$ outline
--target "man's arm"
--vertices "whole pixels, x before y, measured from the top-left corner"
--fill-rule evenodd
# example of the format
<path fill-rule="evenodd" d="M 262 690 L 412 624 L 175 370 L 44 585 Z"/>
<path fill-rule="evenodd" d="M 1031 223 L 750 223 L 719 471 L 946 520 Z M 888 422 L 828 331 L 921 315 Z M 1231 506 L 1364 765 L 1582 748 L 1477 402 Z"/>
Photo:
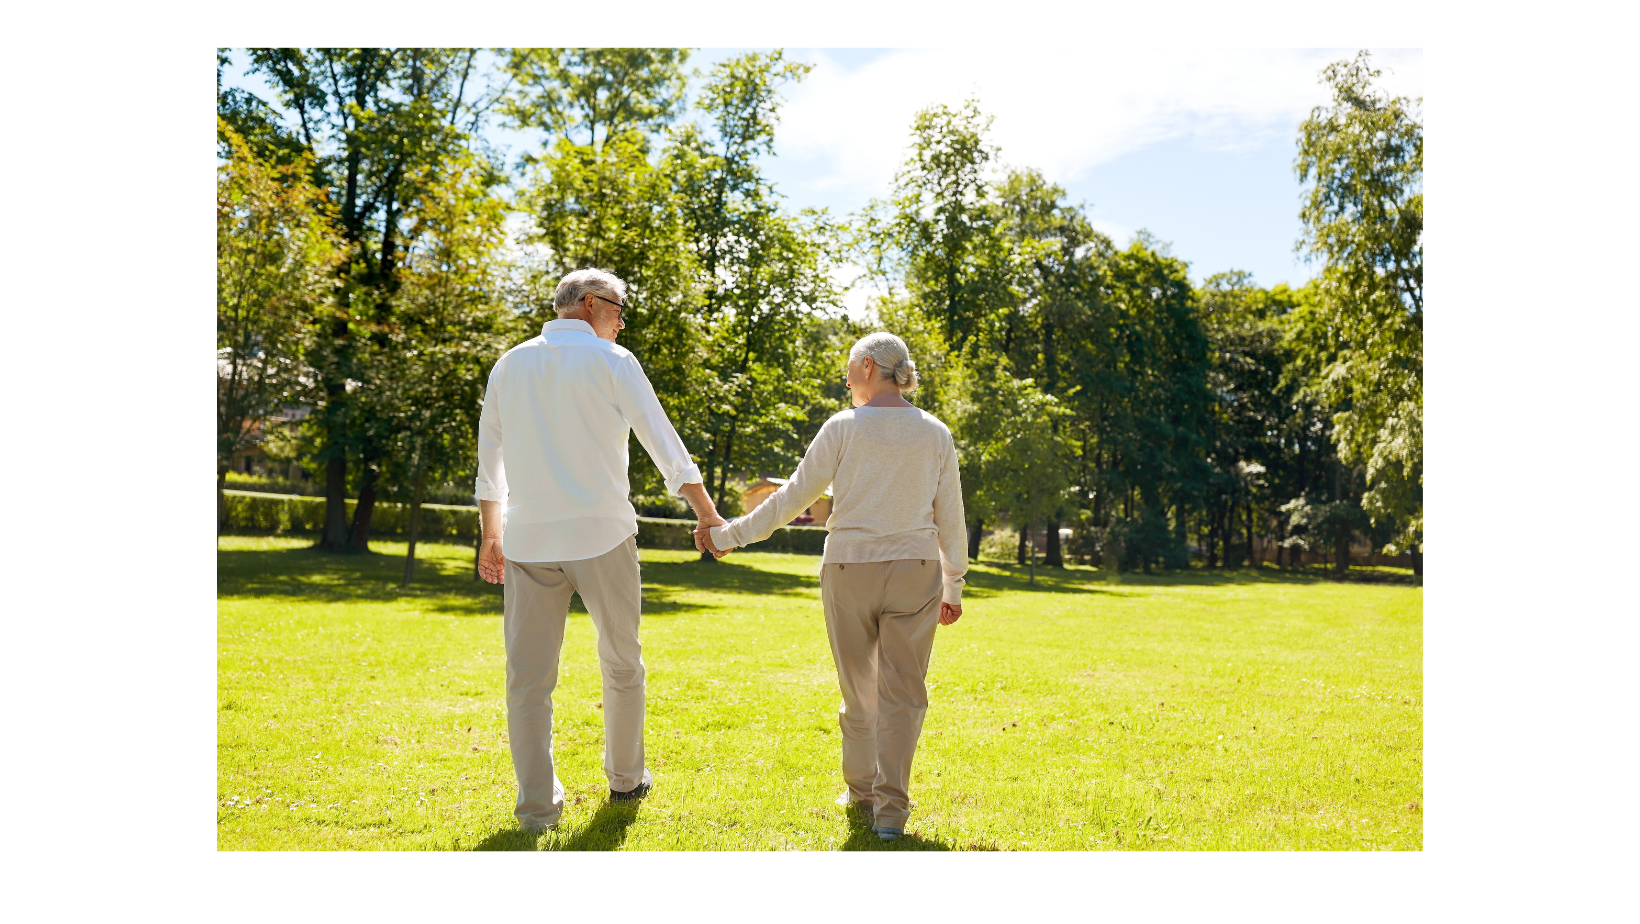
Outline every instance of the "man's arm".
<path fill-rule="evenodd" d="M 718 514 L 712 501 L 700 481 L 681 485 L 678 493 L 689 502 L 697 517 L 697 525 L 694 535 L 697 551 L 710 552 L 717 557 L 723 557 L 721 553 L 705 544 L 704 536 L 710 527 L 723 525 L 726 521 Z"/>
<path fill-rule="evenodd" d="M 480 576 L 489 583 L 504 583 L 504 557 L 502 551 L 502 506 L 508 495 L 507 483 L 502 453 L 502 436 L 498 405 L 497 372 L 502 364 L 499 360 L 493 368 L 486 387 L 481 413 L 478 435 L 478 462 L 474 496 L 479 501 L 481 538 L 477 564 Z"/>
<path fill-rule="evenodd" d="M 704 487 L 701 474 L 660 404 L 652 386 L 634 358 L 618 368 L 616 378 L 618 407 L 665 480 L 668 490 L 689 502 L 697 518 L 697 530 L 724 524 Z M 695 541 L 698 551 L 708 551 L 697 532 Z"/>

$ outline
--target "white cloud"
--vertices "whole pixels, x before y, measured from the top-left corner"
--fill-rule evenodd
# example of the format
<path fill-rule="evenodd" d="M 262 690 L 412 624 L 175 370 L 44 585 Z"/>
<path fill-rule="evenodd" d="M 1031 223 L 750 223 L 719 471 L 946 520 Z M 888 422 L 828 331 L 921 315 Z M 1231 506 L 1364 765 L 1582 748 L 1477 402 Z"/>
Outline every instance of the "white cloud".
<path fill-rule="evenodd" d="M 1275 134 L 1290 137 L 1311 108 L 1327 100 L 1317 76 L 1326 63 L 1353 55 L 1351 50 L 1136 48 L 1090 50 L 1075 54 L 1045 47 L 1024 55 L 949 49 L 899 49 L 851 67 L 820 50 L 793 53 L 818 65 L 803 83 L 789 90 L 776 145 L 786 184 L 800 184 L 802 198 L 857 200 L 886 194 L 894 172 L 903 161 L 914 112 L 934 102 L 955 105 L 975 93 L 984 111 L 995 116 L 992 135 L 1006 163 L 1036 167 L 1054 182 L 1072 182 L 1084 171 L 1159 141 L 1183 138 L 1208 149 L 1233 150 L 1257 145 Z M 1422 95 L 1422 52 L 1393 50 L 1374 53 L 1375 64 L 1386 71 L 1384 86 L 1409 97 Z"/>

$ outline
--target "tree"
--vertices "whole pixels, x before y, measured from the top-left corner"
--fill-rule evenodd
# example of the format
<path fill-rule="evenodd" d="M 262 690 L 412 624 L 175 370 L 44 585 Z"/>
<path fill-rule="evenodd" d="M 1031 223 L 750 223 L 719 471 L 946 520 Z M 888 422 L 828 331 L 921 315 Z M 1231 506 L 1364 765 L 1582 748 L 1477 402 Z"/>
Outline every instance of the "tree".
<path fill-rule="evenodd" d="M 1387 549 L 1412 553 L 1416 571 L 1421 574 L 1422 532 L 1422 357 L 1423 217 L 1421 100 L 1392 97 L 1372 84 L 1382 73 L 1371 66 L 1369 53 L 1362 51 L 1352 60 L 1326 66 L 1321 81 L 1332 90 L 1332 104 L 1315 108 L 1300 129 L 1295 171 L 1301 183 L 1309 184 L 1300 215 L 1305 231 L 1295 247 L 1309 259 L 1321 259 L 1315 322 L 1299 329 L 1315 334 L 1300 346 L 1311 366 L 1306 386 L 1334 412 L 1334 437 L 1342 463 L 1362 467 L 1366 484 L 1361 503 L 1375 525 L 1392 521 L 1399 528 Z"/>
<path fill-rule="evenodd" d="M 1015 377 L 1002 361 L 996 368 L 977 368 L 960 357 L 952 361 L 948 418 L 963 466 L 964 492 L 986 513 L 1005 511 L 1025 536 L 1062 506 L 1068 483 L 1057 424 L 1064 413 L 1055 398 L 1042 392 L 1031 379 Z M 1035 548 L 1028 557 L 1034 585 Z"/>
<path fill-rule="evenodd" d="M 701 297 L 701 327 L 706 337 L 699 387 L 706 414 L 688 426 L 690 445 L 696 445 L 707 487 L 719 505 L 726 503 L 731 471 L 793 465 L 803 449 L 796 437 L 828 375 L 836 373 L 841 357 L 818 355 L 802 348 L 819 321 L 840 306 L 829 272 L 836 235 L 822 214 L 788 215 L 781 209 L 778 195 L 758 167 L 757 158 L 772 154 L 781 85 L 801 79 L 810 66 L 788 61 L 778 51 L 768 54 L 751 53 L 715 64 L 701 89 L 699 107 L 710 120 L 709 129 L 689 124 L 674 132 L 664 163 L 675 188 Z"/>
<path fill-rule="evenodd" d="M 351 250 L 349 262 L 342 267 L 334 311 L 315 325 L 306 354 L 315 379 L 311 394 L 318 460 L 325 463 L 326 517 L 319 549 L 367 552 L 370 522 L 390 430 L 359 410 L 380 382 L 370 374 L 392 364 L 379 362 L 391 339 L 407 231 L 433 166 L 468 148 L 477 125 L 494 100 L 488 93 L 468 100 L 469 82 L 476 82 L 476 49 L 284 49 L 251 49 L 252 68 L 271 80 L 295 125 L 292 133 L 313 158 L 318 181 L 330 190 L 339 231 Z M 351 530 L 345 518 L 345 491 L 350 457 L 358 462 L 359 491 Z"/>
<path fill-rule="evenodd" d="M 980 111 L 977 101 L 970 98 L 957 110 L 938 104 L 919 111 L 913 120 L 911 153 L 895 179 L 892 220 L 877 219 L 877 225 L 890 235 L 909 291 L 921 310 L 940 324 L 943 337 L 953 351 L 962 351 L 973 337 L 984 337 L 999 319 L 1010 300 L 1008 251 L 998 230 L 999 217 L 987 171 L 997 152 L 985 138 L 992 120 Z"/>
<path fill-rule="evenodd" d="M 500 179 L 490 163 L 470 155 L 439 166 L 439 175 L 424 182 L 426 194 L 409 238 L 417 243 L 405 253 L 397 317 L 384 358 L 393 367 L 371 399 L 384 404 L 370 416 L 392 423 L 382 481 L 408 494 L 411 510 L 403 586 L 409 586 L 413 575 L 422 503 L 429 476 L 440 479 L 470 472 L 476 453 L 476 433 L 488 368 L 505 348 L 512 329 L 510 314 L 499 296 L 506 204 L 493 192 Z"/>
<path fill-rule="evenodd" d="M 260 159 L 246 139 L 221 120 L 217 128 L 227 147 L 227 157 L 217 171 L 217 322 L 218 364 L 217 438 L 219 527 L 225 510 L 222 493 L 233 454 L 251 440 L 255 428 L 283 405 L 295 403 L 294 395 L 302 386 L 301 344 L 303 331 L 333 292 L 335 270 L 346 254 L 331 224 L 331 212 L 323 192 L 308 181 L 309 162 L 301 157 L 280 166 Z"/>
<path fill-rule="evenodd" d="M 536 326 L 551 318 L 550 295 L 559 278 L 575 269 L 594 267 L 610 270 L 628 283 L 622 344 L 640 360 L 671 420 L 680 423 L 705 417 L 703 357 L 705 336 L 699 312 L 700 294 L 691 244 L 673 179 L 657 154 L 655 136 L 680 115 L 687 51 L 643 49 L 513 49 L 504 64 L 512 82 L 499 111 L 516 127 L 543 131 L 541 149 L 523 156 L 524 181 L 518 202 L 534 223 L 527 242 L 545 250 L 537 264 L 527 269 L 524 287 L 540 293 L 532 320 Z M 660 493 L 661 478 L 634 441 L 632 481 L 637 494 Z M 698 445 L 700 434 L 679 426 L 687 445 Z"/>

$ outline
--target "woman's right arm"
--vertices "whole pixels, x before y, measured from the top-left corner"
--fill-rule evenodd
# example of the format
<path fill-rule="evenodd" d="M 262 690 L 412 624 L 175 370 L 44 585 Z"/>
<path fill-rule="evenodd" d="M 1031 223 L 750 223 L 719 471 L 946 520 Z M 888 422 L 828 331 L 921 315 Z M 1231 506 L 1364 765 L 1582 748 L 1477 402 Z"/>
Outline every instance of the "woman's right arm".
<path fill-rule="evenodd" d="M 710 537 L 714 547 L 723 552 L 763 540 L 815 503 L 831 484 L 836 473 L 839 451 L 836 428 L 829 422 L 821 428 L 790 480 L 758 505 L 754 510 L 721 526 L 711 528 Z"/>

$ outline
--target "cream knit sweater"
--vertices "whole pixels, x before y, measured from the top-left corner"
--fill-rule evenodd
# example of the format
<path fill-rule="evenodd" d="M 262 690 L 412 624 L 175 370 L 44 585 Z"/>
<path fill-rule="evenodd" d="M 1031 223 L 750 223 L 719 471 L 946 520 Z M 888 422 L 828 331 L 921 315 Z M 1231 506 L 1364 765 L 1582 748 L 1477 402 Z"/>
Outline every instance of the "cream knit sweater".
<path fill-rule="evenodd" d="M 944 577 L 943 602 L 959 605 L 967 566 L 965 521 L 957 457 L 949 429 L 936 418 L 915 407 L 866 407 L 844 410 L 826 421 L 789 481 L 749 513 L 709 532 L 717 549 L 729 549 L 761 541 L 809 507 L 831 487 L 833 496 L 823 563 L 848 563 L 919 559 L 940 559 Z"/>

